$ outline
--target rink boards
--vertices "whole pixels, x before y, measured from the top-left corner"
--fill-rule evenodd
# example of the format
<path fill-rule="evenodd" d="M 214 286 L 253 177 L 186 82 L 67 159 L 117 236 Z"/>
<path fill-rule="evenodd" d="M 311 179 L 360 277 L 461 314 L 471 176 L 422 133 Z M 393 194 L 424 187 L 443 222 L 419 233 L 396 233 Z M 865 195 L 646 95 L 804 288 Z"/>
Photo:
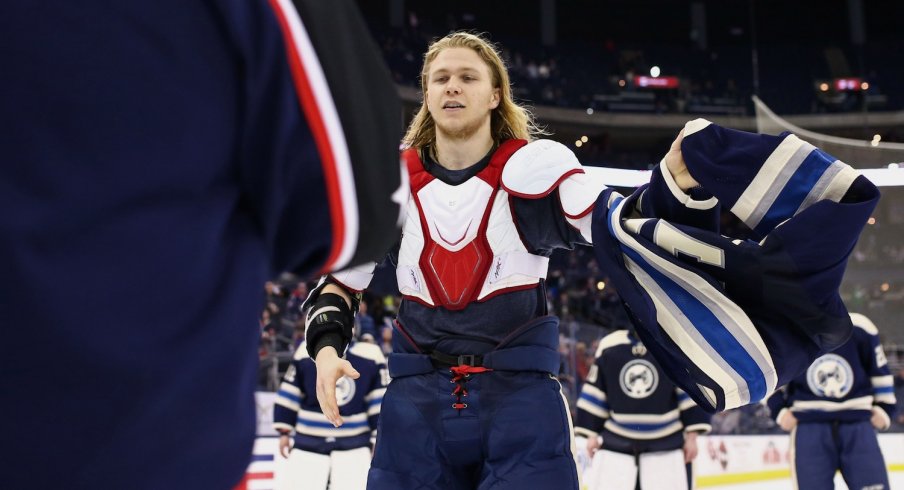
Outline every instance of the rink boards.
<path fill-rule="evenodd" d="M 698 440 L 699 453 L 694 465 L 696 487 L 701 489 L 764 490 L 792 489 L 788 455 L 789 439 L 788 435 L 767 435 L 757 436 L 729 435 L 725 436 L 701 436 Z M 278 439 L 274 436 L 262 436 L 255 442 L 254 459 L 249 467 L 247 477 L 242 490 L 281 490 L 278 479 L 280 471 L 286 461 L 278 453 Z M 879 434 L 879 439 L 894 488 L 904 483 L 904 434 Z M 845 488 L 838 477 L 836 484 L 837 489 Z"/>
<path fill-rule="evenodd" d="M 789 450 L 790 437 L 784 433 L 776 435 L 747 435 L 703 436 L 698 439 L 699 454 L 695 461 L 696 488 L 733 488 L 740 484 L 775 482 L 774 484 L 757 486 L 741 485 L 736 488 L 791 488 Z M 879 442 L 893 481 L 904 477 L 904 434 L 879 434 Z"/>

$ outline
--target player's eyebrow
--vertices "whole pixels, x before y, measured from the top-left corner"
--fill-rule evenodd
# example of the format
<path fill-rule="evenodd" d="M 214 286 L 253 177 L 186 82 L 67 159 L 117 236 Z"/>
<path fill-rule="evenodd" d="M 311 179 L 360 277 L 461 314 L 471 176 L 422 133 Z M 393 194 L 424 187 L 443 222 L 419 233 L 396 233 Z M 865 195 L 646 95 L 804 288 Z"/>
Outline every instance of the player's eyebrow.
<path fill-rule="evenodd" d="M 480 74 L 478 69 L 471 67 L 463 67 L 451 68 L 443 67 L 439 67 L 430 71 L 429 75 L 448 74 L 452 72 Z"/>

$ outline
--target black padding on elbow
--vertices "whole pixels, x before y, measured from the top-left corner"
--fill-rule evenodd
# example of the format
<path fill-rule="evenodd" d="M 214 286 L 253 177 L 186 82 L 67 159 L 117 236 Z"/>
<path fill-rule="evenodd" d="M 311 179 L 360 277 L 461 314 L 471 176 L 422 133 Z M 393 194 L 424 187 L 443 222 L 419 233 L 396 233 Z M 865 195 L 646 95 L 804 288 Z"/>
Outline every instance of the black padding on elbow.
<path fill-rule="evenodd" d="M 337 348 L 337 351 L 341 356 L 353 337 L 354 315 L 346 302 L 339 294 L 325 293 L 319 295 L 308 310 L 306 320 L 306 344 L 309 355 L 314 359 L 319 350 L 324 347 L 330 345 Z"/>

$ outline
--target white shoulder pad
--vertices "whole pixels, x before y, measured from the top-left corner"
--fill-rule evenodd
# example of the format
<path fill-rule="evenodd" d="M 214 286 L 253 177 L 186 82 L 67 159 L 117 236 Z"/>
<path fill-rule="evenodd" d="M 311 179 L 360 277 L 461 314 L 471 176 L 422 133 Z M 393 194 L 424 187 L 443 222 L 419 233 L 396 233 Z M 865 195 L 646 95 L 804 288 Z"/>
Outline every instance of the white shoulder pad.
<path fill-rule="evenodd" d="M 510 158 L 503 170 L 501 179 L 503 188 L 510 194 L 527 199 L 535 199 L 545 197 L 558 187 L 562 208 L 566 216 L 576 219 L 586 215 L 595 202 L 598 195 L 605 187 L 600 179 L 590 178 L 572 151 L 560 143 L 550 140 L 542 139 L 530 143 L 516 151 Z"/>
<path fill-rule="evenodd" d="M 301 360 L 310 356 L 307 351 L 306 342 L 302 342 L 296 349 L 293 356 L 293 360 Z"/>
<path fill-rule="evenodd" d="M 566 177 L 575 173 L 582 173 L 583 169 L 580 163 L 572 151 L 562 144 L 552 140 L 541 139 L 532 142 L 519 149 L 510 157 L 503 170 L 501 178 L 503 188 L 512 195 L 525 198 L 541 198 L 552 192 L 561 182 Z"/>
<path fill-rule="evenodd" d="M 859 313 L 850 313 L 851 320 L 854 326 L 861 328 L 872 335 L 878 335 L 878 329 L 874 323 L 870 319 L 864 315 Z"/>
<path fill-rule="evenodd" d="M 358 341 L 353 343 L 349 349 L 348 352 L 356 356 L 370 360 L 378 364 L 382 364 L 386 363 L 385 357 L 380 347 L 372 343 Z"/>
<path fill-rule="evenodd" d="M 602 179 L 589 175 L 585 172 L 571 175 L 564 179 L 559 186 L 559 193 L 560 199 L 564 213 L 568 218 L 577 219 L 582 218 L 588 214 L 593 208 L 600 193 L 607 188 Z"/>
<path fill-rule="evenodd" d="M 609 334 L 602 339 L 601 339 L 594 357 L 599 357 L 603 352 L 605 350 L 618 345 L 627 344 L 631 343 L 628 337 L 628 330 L 618 330 Z"/>

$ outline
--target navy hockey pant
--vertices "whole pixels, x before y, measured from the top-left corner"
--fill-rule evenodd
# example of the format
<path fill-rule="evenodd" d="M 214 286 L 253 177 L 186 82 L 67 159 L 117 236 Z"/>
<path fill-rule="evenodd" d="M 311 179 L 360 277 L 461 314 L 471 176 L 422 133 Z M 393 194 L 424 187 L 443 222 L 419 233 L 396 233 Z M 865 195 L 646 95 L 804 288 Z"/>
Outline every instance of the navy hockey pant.
<path fill-rule="evenodd" d="M 375 452 L 368 478 L 367 490 L 578 490 L 578 479 L 573 450 L 573 438 L 569 411 L 554 373 L 558 368 L 558 324 L 555 318 L 545 317 L 528 325 L 524 332 L 505 346 L 483 356 L 482 367 L 467 367 L 456 376 L 449 367 L 434 367 L 426 354 L 391 354 L 389 370 L 393 378 L 383 398 Z"/>
<path fill-rule="evenodd" d="M 468 407 L 458 410 L 452 406 L 456 399 L 452 394 L 452 374 L 447 370 L 437 370 L 432 373 L 393 379 L 383 399 L 375 454 L 368 477 L 368 490 L 488 490 L 565 490 L 578 488 L 568 411 L 557 380 L 548 373 L 497 371 L 472 375 L 466 386 L 469 395 L 461 399 Z"/>
<path fill-rule="evenodd" d="M 833 481 L 836 470 L 840 470 L 848 487 L 854 489 L 889 489 L 889 480 L 885 464 L 878 442 L 875 430 L 868 421 L 848 422 L 836 422 L 802 422 L 792 432 L 793 455 L 792 468 L 799 490 L 820 490 L 833 488 Z"/>

